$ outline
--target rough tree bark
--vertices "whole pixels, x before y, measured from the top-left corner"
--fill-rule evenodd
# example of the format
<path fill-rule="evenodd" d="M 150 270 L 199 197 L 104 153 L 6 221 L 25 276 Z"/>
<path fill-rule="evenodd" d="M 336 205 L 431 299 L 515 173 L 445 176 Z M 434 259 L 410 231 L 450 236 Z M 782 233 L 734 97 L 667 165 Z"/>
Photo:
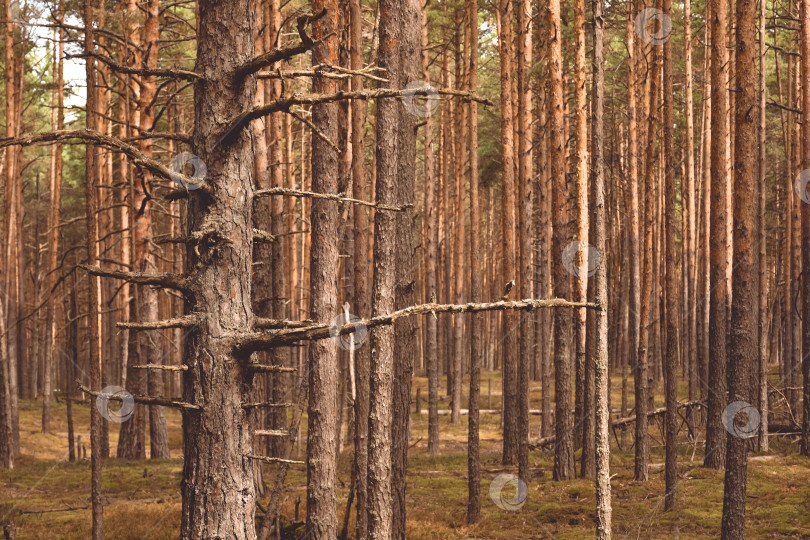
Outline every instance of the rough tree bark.
<path fill-rule="evenodd" d="M 721 414 L 726 405 L 726 319 L 728 299 L 728 290 L 726 285 L 727 242 L 725 225 L 726 221 L 727 161 L 728 157 L 726 143 L 728 135 L 728 93 L 727 89 L 728 55 L 725 39 L 726 34 L 727 0 L 711 0 L 711 133 L 711 224 L 710 229 L 711 271 L 711 286 L 709 334 L 709 367 L 706 439 L 704 466 L 717 469 L 723 467 L 725 456 L 725 444 L 726 434 L 721 421 Z"/>
<path fill-rule="evenodd" d="M 309 344 L 309 390 L 307 448 L 307 535 L 314 539 L 333 539 L 337 533 L 337 504 L 336 491 L 337 457 L 335 452 L 338 397 L 338 361 L 336 340 L 321 340 Z M 311 207 L 310 318 L 317 322 L 328 322 L 338 313 L 337 304 L 338 240 L 339 208 L 335 202 L 314 198 Z M 326 9 L 326 15 L 313 23 L 313 39 L 326 40 L 312 50 L 312 64 L 338 64 L 338 39 L 328 34 L 338 31 L 338 4 L 336 0 L 313 0 L 312 7 L 314 14 Z M 338 153 L 321 137 L 313 137 L 311 159 L 313 191 L 321 193 L 338 193 Z M 330 141 L 337 141 L 338 103 L 325 103 L 312 107 L 312 123 Z M 313 93 L 333 93 L 336 89 L 335 80 L 316 76 L 313 80 Z"/>
<path fill-rule="evenodd" d="M 758 425 L 752 415 L 755 392 L 756 361 L 758 357 L 759 255 L 756 245 L 759 235 L 757 149 L 758 143 L 757 124 L 759 120 L 756 90 L 756 2 L 752 0 L 736 0 L 736 79 L 732 87 L 736 93 L 734 114 L 735 128 L 734 153 L 734 252 L 732 305 L 728 357 L 729 402 L 742 401 L 749 405 L 728 421 L 727 445 L 722 524 L 722 539 L 745 538 L 745 522 L 748 439 L 753 436 Z M 804 122 L 802 128 L 804 166 L 810 165 L 806 149 L 810 138 L 810 123 Z M 805 38 L 810 37 L 807 21 L 810 16 L 810 2 L 803 0 L 802 5 L 802 24 Z M 805 92 L 803 102 L 804 110 L 810 110 L 810 96 L 807 91 L 807 62 L 803 62 Z M 810 214 L 805 207 L 805 227 L 810 224 Z M 810 57 L 810 48 L 805 42 L 802 50 Z M 810 311 L 806 307 L 805 318 Z"/>
<path fill-rule="evenodd" d="M 562 53 L 560 7 L 560 0 L 550 0 L 548 12 L 549 60 L 548 99 L 549 106 L 548 125 L 548 148 L 552 197 L 553 233 L 552 243 L 553 271 L 553 296 L 565 298 L 569 292 L 569 276 L 562 262 L 562 255 L 569 241 L 568 204 L 569 192 L 566 179 L 564 138 Z M 571 367 L 570 348 L 572 320 L 570 312 L 555 310 L 553 317 L 555 380 L 555 431 L 556 439 L 553 474 L 554 480 L 565 480 L 575 478 L 575 463 L 571 411 Z"/>
<path fill-rule="evenodd" d="M 512 1 L 499 0 L 498 9 L 500 14 L 499 37 L 501 104 L 501 120 L 500 131 L 501 135 L 502 197 L 502 231 L 503 242 L 502 277 L 506 282 L 516 278 L 515 222 L 515 180 L 514 169 L 515 165 L 514 148 L 514 97 L 512 91 L 514 73 L 513 60 L 513 34 L 512 27 L 514 14 Z M 517 393 L 518 369 L 516 314 L 509 312 L 503 312 L 503 416 L 503 452 L 502 461 L 504 465 L 517 463 L 519 442 L 518 433 L 518 397 Z"/>

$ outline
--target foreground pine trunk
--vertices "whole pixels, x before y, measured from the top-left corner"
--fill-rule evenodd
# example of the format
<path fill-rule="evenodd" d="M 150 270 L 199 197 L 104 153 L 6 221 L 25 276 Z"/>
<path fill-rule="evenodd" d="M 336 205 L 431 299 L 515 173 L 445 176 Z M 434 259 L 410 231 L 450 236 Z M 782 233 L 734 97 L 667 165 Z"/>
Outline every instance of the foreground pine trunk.
<path fill-rule="evenodd" d="M 758 357 L 759 255 L 756 245 L 758 238 L 758 191 L 756 157 L 758 141 L 757 126 L 758 122 L 756 88 L 756 49 L 755 44 L 756 4 L 754 0 L 738 0 L 736 7 L 736 80 L 732 87 L 736 93 L 734 114 L 735 126 L 734 155 L 734 252 L 732 305 L 728 355 L 729 409 L 733 408 L 735 402 L 745 402 L 746 407 L 741 407 L 737 415 L 725 421 L 727 439 L 722 526 L 722 539 L 737 539 L 745 537 L 745 522 L 748 440 L 756 434 L 758 417 L 753 416 L 754 390 L 755 362 Z M 802 127 L 804 145 L 810 137 L 810 123 L 805 122 Z M 807 22 L 807 0 L 802 3 L 802 21 Z M 804 107 L 810 105 L 805 87 Z"/>
<path fill-rule="evenodd" d="M 206 164 L 209 193 L 190 194 L 188 215 L 189 233 L 206 230 L 214 241 L 189 245 L 187 255 L 189 293 L 185 312 L 200 315 L 200 328 L 190 333 L 185 345 L 184 401 L 199 405 L 202 409 L 184 412 L 184 465 L 182 489 L 183 498 L 181 538 L 209 538 L 252 539 L 256 536 L 253 521 L 255 499 L 252 464 L 242 455 L 251 453 L 251 439 L 246 414 L 241 405 L 243 391 L 251 378 L 245 367 L 245 358 L 236 357 L 231 337 L 250 328 L 253 316 L 250 300 L 252 249 L 253 150 L 250 130 L 242 130 L 219 143 L 222 124 L 253 104 L 255 85 L 251 78 L 245 83 L 234 80 L 233 69 L 252 57 L 254 16 L 252 2 L 241 0 L 226 2 L 200 0 L 199 5 L 199 30 L 196 71 L 206 79 L 195 84 L 195 125 L 192 138 L 192 152 Z"/>

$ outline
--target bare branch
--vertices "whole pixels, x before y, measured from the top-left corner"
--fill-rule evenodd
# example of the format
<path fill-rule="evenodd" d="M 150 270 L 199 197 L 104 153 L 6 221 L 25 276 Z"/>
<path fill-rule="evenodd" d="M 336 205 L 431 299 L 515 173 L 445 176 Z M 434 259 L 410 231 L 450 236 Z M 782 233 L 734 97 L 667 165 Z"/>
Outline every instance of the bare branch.
<path fill-rule="evenodd" d="M 109 277 L 124 280 L 133 283 L 145 285 L 152 285 L 187 292 L 189 291 L 188 281 L 185 277 L 174 274 L 163 274 L 165 273 L 152 274 L 102 269 L 98 267 L 83 264 L 78 266 L 92 275 L 102 277 Z"/>
<path fill-rule="evenodd" d="M 184 402 L 161 397 L 130 395 L 134 402 L 143 404 L 164 406 L 190 410 L 201 410 L 200 406 Z M 103 393 L 93 391 L 83 386 L 77 380 L 77 385 L 80 390 L 92 396 L 97 397 Z M 123 402 L 125 398 L 119 395 L 103 394 L 103 398 L 113 401 Z"/>
<path fill-rule="evenodd" d="M 261 461 L 273 464 L 277 463 L 298 464 L 302 465 L 305 463 L 302 461 L 292 460 L 280 458 L 264 456 L 255 455 L 251 454 L 243 454 L 243 457 L 247 458 Z"/>
<path fill-rule="evenodd" d="M 305 27 L 308 23 L 319 19 L 327 13 L 325 9 L 317 14 L 297 18 L 297 27 L 301 43 L 294 46 L 272 50 L 255 57 L 237 68 L 235 72 L 235 77 L 245 77 L 277 62 L 288 59 L 294 56 L 305 53 L 324 40 L 313 41 L 306 32 Z"/>
<path fill-rule="evenodd" d="M 254 430 L 254 434 L 258 436 L 279 437 L 283 437 L 289 434 L 287 430 Z"/>
<path fill-rule="evenodd" d="M 66 59 L 93 57 L 105 64 L 114 71 L 120 73 L 146 76 L 169 77 L 190 81 L 194 81 L 202 78 L 202 76 L 192 71 L 177 68 L 157 69 L 134 68 L 120 64 L 110 57 L 97 53 L 84 53 L 73 55 L 66 55 Z"/>
<path fill-rule="evenodd" d="M 257 328 L 300 328 L 312 326 L 314 324 L 311 320 L 299 321 L 291 321 L 256 317 L 254 321 L 254 326 Z"/>
<path fill-rule="evenodd" d="M 246 367 L 251 370 L 255 372 L 268 372 L 272 373 L 291 372 L 295 372 L 296 368 L 274 365 L 268 365 L 248 363 Z"/>
<path fill-rule="evenodd" d="M 254 402 L 250 403 L 242 403 L 242 409 L 261 408 L 288 408 L 292 406 L 292 403 L 281 403 L 259 402 Z"/>
<path fill-rule="evenodd" d="M 287 188 L 269 188 L 267 189 L 261 189 L 254 192 L 254 197 L 269 195 L 284 195 L 298 197 L 306 197 L 324 199 L 347 203 L 357 204 L 374 208 L 378 210 L 384 210 L 400 212 L 412 207 L 413 205 L 394 206 L 384 205 L 352 198 L 346 197 L 341 194 L 330 194 L 318 193 Z"/>
<path fill-rule="evenodd" d="M 235 118 L 222 129 L 220 140 L 224 140 L 236 130 L 245 126 L 251 121 L 275 112 L 288 111 L 293 105 L 310 105 L 355 99 L 362 100 L 386 98 L 399 98 L 403 96 L 425 96 L 446 95 L 459 97 L 489 106 L 494 105 L 491 101 L 476 94 L 452 89 L 435 89 L 431 87 L 398 90 L 392 89 L 376 89 L 352 91 L 341 91 L 331 94 L 295 94 L 273 100 L 266 104 L 244 112 Z"/>
<path fill-rule="evenodd" d="M 170 371 L 187 371 L 189 366 L 183 365 L 168 365 L 148 364 L 143 365 L 134 365 L 129 367 L 136 369 L 150 369 Z"/>
<path fill-rule="evenodd" d="M 179 318 L 170 319 L 150 322 L 122 322 L 116 323 L 117 328 L 121 328 L 137 330 L 150 330 L 174 328 L 189 328 L 194 326 L 201 322 L 199 318 L 193 315 L 186 315 Z"/>
<path fill-rule="evenodd" d="M 388 71 L 383 68 L 378 66 L 370 66 L 360 70 L 353 70 L 338 66 L 323 63 L 315 66 L 310 70 L 290 70 L 292 71 L 280 70 L 263 72 L 259 72 L 255 75 L 260 79 L 278 79 L 302 77 L 314 77 L 318 76 L 326 78 L 342 80 L 351 78 L 353 74 L 361 77 L 380 82 L 388 83 L 390 80 L 371 74 L 375 72 L 383 72 Z"/>
<path fill-rule="evenodd" d="M 164 178 L 170 179 L 183 185 L 199 185 L 199 179 L 192 179 L 171 170 L 164 165 L 144 155 L 135 146 L 114 137 L 88 129 L 77 129 L 75 130 L 62 130 L 38 133 L 16 138 L 6 138 L 0 139 L 0 148 L 11 146 L 26 146 L 39 143 L 46 143 L 59 142 L 69 139 L 79 139 L 94 142 L 121 152 L 127 155 L 134 164 Z"/>
<path fill-rule="evenodd" d="M 557 298 L 544 300 L 527 299 L 519 301 L 500 301 L 487 303 L 449 304 L 441 304 L 431 303 L 409 307 L 390 314 L 345 324 L 339 327 L 335 327 L 324 324 L 317 324 L 304 328 L 281 329 L 262 333 L 246 334 L 236 346 L 240 353 L 249 353 L 270 348 L 290 345 L 301 340 L 320 340 L 356 332 L 358 328 L 369 328 L 394 324 L 397 319 L 415 315 L 445 313 L 474 313 L 487 311 L 528 310 L 547 308 L 586 308 L 598 310 L 603 309 L 597 304 L 582 302 L 573 302 Z"/>

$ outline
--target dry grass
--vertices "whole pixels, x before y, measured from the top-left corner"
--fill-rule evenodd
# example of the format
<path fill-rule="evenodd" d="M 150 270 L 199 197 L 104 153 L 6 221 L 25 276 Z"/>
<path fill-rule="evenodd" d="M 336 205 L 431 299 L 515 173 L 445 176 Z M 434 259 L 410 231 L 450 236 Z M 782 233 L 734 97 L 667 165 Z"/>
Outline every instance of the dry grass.
<path fill-rule="evenodd" d="M 440 415 L 441 451 L 437 457 L 426 454 L 427 416 L 413 415 L 408 481 L 408 539 L 497 539 L 586 538 L 593 534 L 594 499 L 591 481 L 552 482 L 553 453 L 549 450 L 531 453 L 532 473 L 527 501 L 519 511 L 501 510 L 488 496 L 489 484 L 498 474 L 517 472 L 500 464 L 501 441 L 498 415 L 481 416 L 482 518 L 476 525 L 466 525 L 467 472 L 466 415 L 458 426 L 449 424 L 449 415 Z M 53 434 L 39 434 L 40 402 L 21 402 L 21 454 L 13 471 L 0 471 L 0 521 L 15 520 L 19 539 L 89 538 L 89 466 L 89 461 L 67 462 L 65 408 L 61 403 L 54 406 Z M 658 428 L 653 424 L 650 482 L 643 483 L 632 481 L 633 449 L 620 450 L 614 442 L 612 455 L 614 532 L 616 538 L 672 538 L 676 527 L 681 538 L 717 538 L 722 506 L 722 472 L 701 468 L 702 446 L 693 447 L 684 437 L 679 448 L 680 474 L 678 512 L 663 512 L 663 455 Z M 181 430 L 179 413 L 167 411 L 173 459 L 141 462 L 112 459 L 104 464 L 105 529 L 108 538 L 177 538 L 180 518 Z M 748 538 L 810 538 L 810 460 L 797 456 L 797 445 L 783 438 L 773 440 L 771 457 L 759 457 L 749 464 Z M 282 511 L 291 519 L 299 496 L 301 520 L 306 509 L 305 471 L 299 468 L 290 473 Z M 350 476 L 351 446 L 342 453 L 339 465 L 339 523 L 343 515 Z M 89 405 L 75 406 L 77 433 L 88 442 Z M 485 373 L 484 378 L 492 380 L 492 408 L 500 408 L 500 380 L 497 373 Z M 612 404 L 619 405 L 621 380 L 612 380 Z M 423 409 L 427 407 L 427 381 L 417 377 L 413 384 L 422 388 Z M 540 391 L 539 384 L 532 387 L 532 406 L 539 409 Z M 112 424 L 110 436 L 113 453 L 117 439 L 117 425 Z M 482 385 L 482 407 L 488 408 L 486 380 Z M 539 417 L 532 416 L 533 437 L 538 436 Z M 266 466 L 265 482 L 272 480 L 273 466 Z"/>

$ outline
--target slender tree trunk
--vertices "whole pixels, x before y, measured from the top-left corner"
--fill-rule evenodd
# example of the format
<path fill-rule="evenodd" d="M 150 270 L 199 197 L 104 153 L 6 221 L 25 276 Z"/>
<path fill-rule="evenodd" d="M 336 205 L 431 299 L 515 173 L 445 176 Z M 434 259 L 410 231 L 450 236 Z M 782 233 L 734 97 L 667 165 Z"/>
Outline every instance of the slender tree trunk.
<path fill-rule="evenodd" d="M 512 27 L 514 15 L 513 3 L 507 0 L 499 0 L 499 10 L 501 23 L 499 36 L 501 99 L 501 155 L 502 177 L 502 235 L 503 239 L 502 276 L 506 282 L 516 278 L 515 222 L 514 129 L 513 122 L 514 118 L 512 89 L 514 73 L 513 60 L 513 36 Z M 503 321 L 503 396 L 504 404 L 502 417 L 504 437 L 502 462 L 506 465 L 517 463 L 519 442 L 518 431 L 518 361 L 516 315 L 508 310 L 502 313 Z"/>
<path fill-rule="evenodd" d="M 608 321 L 607 264 L 603 260 L 595 272 L 595 301 L 602 308 L 595 315 L 595 356 L 593 360 L 595 399 L 595 430 L 596 522 L 596 539 L 607 540 L 611 539 L 612 517 L 610 475 L 610 417 L 608 351 Z M 593 218 L 595 222 L 595 247 L 598 253 L 607 253 L 606 209 L 604 169 L 604 128 L 603 120 L 604 98 L 604 0 L 593 0 L 593 80 L 592 152 Z"/>
<path fill-rule="evenodd" d="M 565 298 L 569 295 L 569 276 L 560 258 L 569 240 L 568 211 L 569 192 L 566 181 L 563 108 L 563 85 L 560 4 L 559 0 L 550 0 L 548 15 L 549 49 L 549 85 L 548 150 L 551 172 L 550 176 L 552 196 L 553 236 L 552 242 L 553 260 L 553 296 Z M 553 475 L 555 480 L 572 479 L 575 475 L 573 429 L 571 410 L 571 362 L 569 344 L 571 340 L 571 314 L 564 310 L 554 310 L 553 316 L 554 324 L 555 406 L 555 430 L 556 440 Z"/>
<path fill-rule="evenodd" d="M 357 538 L 365 538 L 368 531 L 367 501 L 368 435 L 369 397 L 369 363 L 371 355 L 369 345 L 364 345 L 355 351 L 355 374 L 356 380 L 355 417 L 356 531 Z M 369 242 L 370 236 L 368 229 L 370 225 L 368 209 L 356 205 L 353 216 L 355 255 L 354 271 L 355 275 L 355 310 L 359 317 L 366 318 L 371 314 L 369 277 L 371 273 Z M 352 168 L 353 190 L 357 199 L 370 199 L 369 195 L 370 191 L 365 169 L 365 139 L 366 102 L 358 100 L 352 103 Z M 350 6 L 351 32 L 351 69 L 360 70 L 363 66 L 362 9 L 360 0 L 352 0 Z M 352 78 L 352 90 L 359 90 L 363 89 L 363 76 L 357 75 Z"/>
<path fill-rule="evenodd" d="M 517 4 L 518 16 L 517 48 L 518 124 L 518 181 L 520 298 L 534 298 L 532 283 L 531 226 L 532 222 L 532 180 L 533 176 L 531 111 L 532 21 L 532 9 L 530 0 L 522 0 Z M 519 476 L 523 481 L 529 483 L 529 388 L 535 341 L 533 319 L 533 312 L 522 312 L 518 314 L 520 325 L 520 350 L 518 386 L 518 422 L 519 450 L 518 454 Z"/>
<path fill-rule="evenodd" d="M 472 314 L 471 319 L 471 342 L 468 432 L 468 492 L 467 521 L 470 525 L 480 520 L 480 485 L 479 436 L 480 380 L 484 354 L 484 314 Z M 482 288 L 481 241 L 481 208 L 479 198 L 478 139 L 478 114 L 476 102 L 471 102 L 469 108 L 469 132 L 470 171 L 469 175 L 470 191 L 470 237 L 471 267 L 470 271 L 471 301 L 478 302 L 483 301 Z M 469 41 L 470 49 L 469 62 L 469 91 L 476 93 L 478 89 L 478 3 L 473 0 L 467 0 Z"/>
<path fill-rule="evenodd" d="M 666 338 L 664 363 L 665 371 L 665 401 L 666 405 L 665 424 L 666 443 L 665 460 L 665 510 L 674 510 L 677 506 L 677 433 L 678 429 L 677 408 L 677 379 L 679 318 L 678 311 L 679 282 L 675 263 L 677 259 L 676 236 L 678 236 L 676 210 L 676 179 L 673 125 L 674 120 L 672 58 L 672 39 L 667 39 L 663 45 L 663 91 L 664 111 L 663 115 L 665 192 L 672 195 L 666 198 L 664 222 L 665 232 L 665 296 Z M 664 18 L 672 16 L 671 0 L 663 0 Z M 682 274 L 681 278 L 686 280 L 687 276 Z"/>
<path fill-rule="evenodd" d="M 758 115 L 756 89 L 756 3 L 751 0 L 736 0 L 736 78 L 732 87 L 735 91 L 734 208 L 734 252 L 732 304 L 728 375 L 730 410 L 736 402 L 745 402 L 746 406 L 737 411 L 726 427 L 728 431 L 722 526 L 722 539 L 745 538 L 745 516 L 747 473 L 748 438 L 753 437 L 759 427 L 756 410 L 750 403 L 754 402 L 754 383 L 758 354 L 759 253 L 755 246 L 759 238 L 759 194 L 756 153 L 759 140 L 757 132 Z M 804 167 L 809 167 L 810 124 L 805 123 L 802 127 L 804 154 Z M 803 0 L 802 5 L 802 24 L 805 40 L 810 37 L 808 22 L 810 15 L 810 2 Z M 803 106 L 810 111 L 810 92 L 804 91 Z M 809 70 L 804 66 L 804 89 L 808 88 Z M 802 48 L 806 58 L 810 56 L 810 45 L 805 43 Z M 810 213 L 805 209 L 805 227 L 810 226 Z M 810 315 L 810 309 L 805 308 L 804 317 Z M 805 253 L 810 253 L 810 245 L 805 245 Z M 810 256 L 806 255 L 805 261 L 810 261 Z"/>
<path fill-rule="evenodd" d="M 726 318 L 728 298 L 726 283 L 727 242 L 725 225 L 726 221 L 727 161 L 726 140 L 728 136 L 727 114 L 728 106 L 727 78 L 728 68 L 728 53 L 726 47 L 727 0 L 711 0 L 711 33 L 712 37 L 711 66 L 711 132 L 712 136 L 711 169 L 711 221 L 710 233 L 711 255 L 711 285 L 709 339 L 709 388 L 704 466 L 717 469 L 724 466 L 726 433 L 721 420 L 721 414 L 726 405 Z"/>
<path fill-rule="evenodd" d="M 769 419 L 768 384 L 768 290 L 769 280 L 767 264 L 766 223 L 765 219 L 767 192 L 765 163 L 766 157 L 766 101 L 767 79 L 766 46 L 766 2 L 760 2 L 759 31 L 759 99 L 758 166 L 759 200 L 759 327 L 759 398 L 758 402 L 761 421 L 758 433 L 758 450 L 766 453 L 769 449 L 768 431 Z M 778 310 L 774 309 L 770 315 L 778 315 Z M 772 354 L 776 352 L 777 347 L 772 347 Z M 774 327 L 779 319 L 774 318 Z M 778 208 L 778 197 L 775 202 Z M 776 264 L 778 268 L 778 255 Z M 809 410 L 806 405 L 804 410 Z"/>
<path fill-rule="evenodd" d="M 801 0 L 801 25 L 802 35 L 801 44 L 802 56 L 801 67 L 802 109 L 810 111 L 810 0 Z M 801 454 L 805 456 L 810 456 L 810 358 L 804 357 L 801 366 L 803 381 L 803 408 Z M 803 244 L 803 268 L 810 271 L 810 214 L 810 205 L 802 204 Z M 802 121 L 802 153 L 802 170 L 810 169 L 810 122 Z M 803 291 L 803 310 L 802 317 L 803 321 L 810 321 L 810 286 L 804 286 Z M 803 335 L 803 351 L 810 351 L 810 336 L 808 330 L 810 323 L 806 323 Z M 742 16 L 741 10 L 738 6 L 738 17 Z M 740 85 L 745 84 L 746 80 L 740 80 Z M 738 40 L 744 39 L 747 35 L 742 37 L 738 35 Z M 745 487 L 743 483 L 743 498 Z M 746 10 L 745 15 L 750 15 Z"/>

